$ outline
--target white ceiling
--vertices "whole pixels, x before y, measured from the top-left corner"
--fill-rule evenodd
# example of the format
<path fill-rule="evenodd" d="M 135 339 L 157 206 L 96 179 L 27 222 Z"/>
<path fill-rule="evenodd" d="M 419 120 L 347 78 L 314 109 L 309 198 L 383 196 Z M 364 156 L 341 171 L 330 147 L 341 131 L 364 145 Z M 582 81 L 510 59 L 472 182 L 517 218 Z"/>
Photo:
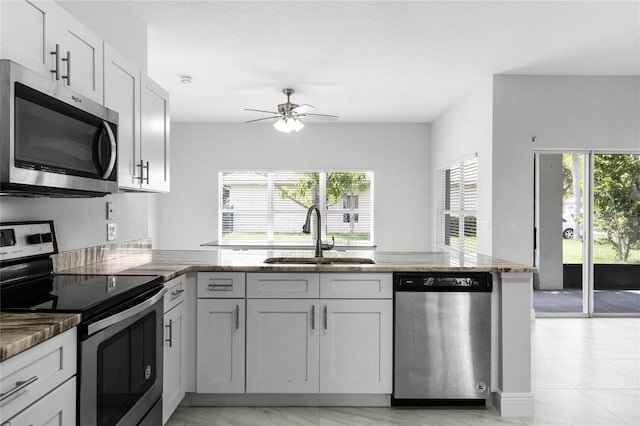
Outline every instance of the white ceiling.
<path fill-rule="evenodd" d="M 493 74 L 624 75 L 640 75 L 640 2 L 483 1 L 315 1 L 127 1 L 131 8 L 149 27 L 148 73 L 170 92 L 172 121 L 240 122 L 261 117 L 258 113 L 246 112 L 243 108 L 274 110 L 285 99 L 280 90 L 288 86 L 297 90 L 291 101 L 300 104 L 307 103 L 316 106 L 315 112 L 340 115 L 339 122 L 429 122 L 468 91 Z M 184 73 L 193 77 L 192 85 L 181 84 L 179 77 Z"/>

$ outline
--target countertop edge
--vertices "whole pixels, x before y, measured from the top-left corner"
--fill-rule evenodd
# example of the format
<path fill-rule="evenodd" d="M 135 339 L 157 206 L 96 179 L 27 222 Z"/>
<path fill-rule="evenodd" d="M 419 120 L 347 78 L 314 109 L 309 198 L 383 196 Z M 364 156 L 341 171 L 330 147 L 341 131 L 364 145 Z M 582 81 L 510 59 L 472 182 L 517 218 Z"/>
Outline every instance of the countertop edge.
<path fill-rule="evenodd" d="M 20 312 L 2 312 L 0 315 L 0 339 L 2 342 L 0 345 L 0 362 L 4 361 L 76 326 L 80 323 L 81 315 L 70 313 L 59 314 Z"/>

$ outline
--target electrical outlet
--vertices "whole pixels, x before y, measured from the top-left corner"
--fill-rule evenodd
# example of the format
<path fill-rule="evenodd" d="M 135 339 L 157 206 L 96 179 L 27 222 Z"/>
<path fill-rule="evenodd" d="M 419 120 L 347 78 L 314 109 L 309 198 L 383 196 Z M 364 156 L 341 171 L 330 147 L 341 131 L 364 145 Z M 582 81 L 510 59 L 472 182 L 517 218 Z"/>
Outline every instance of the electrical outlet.
<path fill-rule="evenodd" d="M 110 223 L 108 224 L 107 225 L 107 241 L 113 241 L 117 239 L 117 224 L 115 223 Z"/>
<path fill-rule="evenodd" d="M 107 201 L 109 202 L 106 202 L 106 219 L 109 220 L 113 220 L 113 204 L 111 201 Z"/>

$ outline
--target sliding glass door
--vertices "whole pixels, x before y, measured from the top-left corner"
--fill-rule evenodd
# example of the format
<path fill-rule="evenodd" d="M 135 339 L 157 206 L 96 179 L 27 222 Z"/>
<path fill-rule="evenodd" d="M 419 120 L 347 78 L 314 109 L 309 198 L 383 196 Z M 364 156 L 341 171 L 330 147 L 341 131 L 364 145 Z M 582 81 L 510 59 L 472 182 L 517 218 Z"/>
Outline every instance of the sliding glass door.
<path fill-rule="evenodd" d="M 535 263 L 538 269 L 534 283 L 534 308 L 538 316 L 582 316 L 602 314 L 611 315 L 640 313 L 640 154 L 603 154 L 590 152 L 536 153 L 535 168 Z"/>
<path fill-rule="evenodd" d="M 593 220 L 594 224 L 593 241 L 593 313 L 640 313 L 640 155 L 622 154 L 593 154 Z"/>

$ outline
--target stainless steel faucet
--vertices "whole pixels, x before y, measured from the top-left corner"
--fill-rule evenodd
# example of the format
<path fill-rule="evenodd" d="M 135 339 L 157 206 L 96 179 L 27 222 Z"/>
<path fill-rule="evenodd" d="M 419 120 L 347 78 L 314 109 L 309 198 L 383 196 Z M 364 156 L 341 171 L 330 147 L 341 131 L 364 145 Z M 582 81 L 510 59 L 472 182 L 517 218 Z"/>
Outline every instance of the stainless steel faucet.
<path fill-rule="evenodd" d="M 323 258 L 323 250 L 330 250 L 334 248 L 335 242 L 334 236 L 331 244 L 322 244 L 321 237 L 321 213 L 319 208 L 314 204 L 309 207 L 304 225 L 303 226 L 303 233 L 307 233 L 307 234 L 311 232 L 311 216 L 313 211 L 317 212 L 316 213 L 317 219 L 316 227 L 317 237 L 315 241 L 315 252 L 314 256 L 319 258 Z"/>

